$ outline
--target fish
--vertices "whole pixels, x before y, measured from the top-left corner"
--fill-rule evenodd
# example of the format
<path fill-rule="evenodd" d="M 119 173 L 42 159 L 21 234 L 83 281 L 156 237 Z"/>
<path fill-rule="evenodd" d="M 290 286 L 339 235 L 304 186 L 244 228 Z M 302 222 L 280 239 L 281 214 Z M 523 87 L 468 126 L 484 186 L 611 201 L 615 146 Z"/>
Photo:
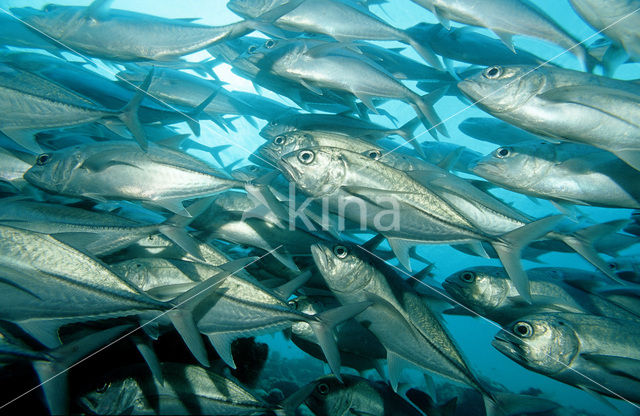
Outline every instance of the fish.
<path fill-rule="evenodd" d="M 299 32 L 325 34 L 340 42 L 347 42 L 355 40 L 396 40 L 410 45 L 428 63 L 434 67 L 441 69 L 442 65 L 436 55 L 427 47 L 419 43 L 406 32 L 391 26 L 364 7 L 358 7 L 352 3 L 334 0 L 257 0 L 230 0 L 227 4 L 228 8 L 235 13 L 247 19 L 252 19 L 263 23 L 259 29 L 269 33 L 274 25 L 277 29 Z"/>
<path fill-rule="evenodd" d="M 161 362 L 161 370 L 164 377 L 164 383 L 160 383 L 154 378 L 145 373 L 143 367 L 135 366 L 115 372 L 103 385 L 79 398 L 84 410 L 97 415 L 118 414 L 146 415 L 153 414 L 187 414 L 191 413 L 206 414 L 245 415 L 281 414 L 279 406 L 270 404 L 235 381 L 218 373 L 193 365 Z"/>
<path fill-rule="evenodd" d="M 527 270 L 533 303 L 523 302 L 504 270 L 498 267 L 481 266 L 462 270 L 446 278 L 442 286 L 454 300 L 461 303 L 465 308 L 455 308 L 454 314 L 460 311 L 465 314 L 470 314 L 467 308 L 480 315 L 501 325 L 506 325 L 523 316 L 545 312 L 561 312 L 584 313 L 625 320 L 638 320 L 640 316 L 620 307 L 609 301 L 599 291 L 608 287 L 603 275 L 583 270 L 558 267 L 550 268 L 536 268 Z"/>
<path fill-rule="evenodd" d="M 138 108 L 143 97 L 143 93 L 152 76 L 152 71 L 148 74 L 145 82 L 138 93 L 132 97 L 128 104 L 117 110 L 103 108 L 90 100 L 68 90 L 58 84 L 41 77 L 22 70 L 13 68 L 5 64 L 0 64 L 0 95 L 2 99 L 2 116 L 0 120 L 0 131 L 29 151 L 39 153 L 43 150 L 38 144 L 33 136 L 34 132 L 59 127 L 74 126 L 110 118 L 118 119 L 125 124 L 142 148 L 146 146 L 147 140 L 137 115 Z"/>
<path fill-rule="evenodd" d="M 346 92 L 354 95 L 372 111 L 377 112 L 372 99 L 379 98 L 398 99 L 411 105 L 416 113 L 430 133 L 436 134 L 431 127 L 448 137 L 448 133 L 432 107 L 435 102 L 440 98 L 440 94 L 434 92 L 423 97 L 411 90 L 374 62 L 363 58 L 355 52 L 342 48 L 340 44 L 332 43 L 322 43 L 318 45 L 317 41 L 301 40 L 281 44 L 277 41 L 265 42 L 264 47 L 255 51 L 251 57 L 261 69 L 275 75 L 295 81 L 316 94 L 322 95 L 322 88 Z M 336 74 L 335 67 L 343 69 Z M 328 49 L 325 45 L 329 45 L 333 49 Z"/>
<path fill-rule="evenodd" d="M 380 382 L 373 382 L 361 377 L 346 374 L 342 376 L 343 382 L 338 381 L 335 377 L 329 376 L 321 377 L 313 382 L 311 392 L 303 402 L 318 416 L 340 415 L 345 414 L 381 416 L 403 415 L 408 416 L 419 416 L 423 414 L 420 410 L 395 392 L 387 384 Z"/>
<path fill-rule="evenodd" d="M 311 251 L 315 262 L 329 287 L 341 304 L 368 301 L 374 303 L 356 318 L 360 323 L 367 322 L 368 328 L 380 341 L 387 351 L 387 362 L 391 386 L 396 390 L 401 371 L 408 363 L 418 367 L 472 387 L 489 396 L 491 395 L 479 382 L 448 332 L 422 299 L 406 285 L 402 283 L 402 279 L 387 265 L 357 246 L 347 246 L 340 244 L 332 246 L 318 243 L 312 246 Z"/>
<path fill-rule="evenodd" d="M 221 285 L 216 297 L 203 306 L 204 310 L 198 315 L 197 326 L 199 331 L 205 334 L 224 362 L 230 367 L 236 369 L 236 364 L 231 353 L 231 345 L 234 339 L 274 332 L 290 327 L 295 322 L 305 322 L 310 325 L 317 338 L 332 372 L 339 377 L 340 357 L 333 333 L 335 326 L 368 308 L 371 303 L 366 301 L 349 304 L 314 315 L 309 315 L 292 308 L 285 299 L 310 277 L 307 272 L 285 285 L 286 290 L 275 291 L 265 287 L 257 281 L 234 277 Z"/>
<path fill-rule="evenodd" d="M 513 66 L 504 67 L 494 66 L 460 82 L 457 87 L 481 108 L 500 119 L 530 132 L 558 140 L 586 144 L 611 152 L 638 171 L 639 166 L 637 145 L 640 129 L 636 122 L 640 105 L 640 89 L 632 83 L 564 69 L 547 67 Z"/>
<path fill-rule="evenodd" d="M 421 42 L 429 45 L 434 52 L 443 57 L 444 63 L 449 69 L 453 69 L 453 61 L 463 62 L 475 65 L 485 66 L 498 65 L 517 65 L 521 64 L 535 65 L 545 63 L 543 59 L 521 48 L 513 47 L 514 51 L 499 40 L 484 35 L 469 27 L 447 28 L 439 24 L 431 24 L 422 22 L 406 30 Z"/>
<path fill-rule="evenodd" d="M 495 34 L 512 52 L 516 52 L 512 41 L 513 36 L 522 35 L 538 38 L 559 46 L 575 55 L 582 63 L 586 70 L 593 67 L 585 47 L 572 35 L 566 31 L 548 15 L 531 2 L 514 0 L 484 0 L 479 3 L 474 1 L 466 0 L 460 0 L 453 3 L 442 0 L 411 0 L 415 3 L 432 12 L 441 24 L 447 29 L 451 28 L 450 20 L 474 26 L 487 28 Z"/>
<path fill-rule="evenodd" d="M 171 302 L 159 302 L 148 296 L 116 275 L 100 262 L 75 249 L 56 240 L 50 236 L 0 225 L 0 250 L 3 254 L 0 263 L 0 273 L 3 279 L 3 302 L 7 307 L 2 314 L 2 319 L 15 323 L 45 346 L 54 348 L 60 345 L 58 331 L 61 326 L 68 323 L 92 321 L 114 317 L 135 317 L 153 333 L 153 327 L 157 331 L 160 325 L 173 324 L 201 364 L 208 365 L 208 361 L 202 340 L 196 331 L 192 313 L 193 308 L 214 288 L 220 285 L 227 275 L 240 269 L 254 259 L 245 259 L 228 263 L 225 271 L 213 276 Z"/>
<path fill-rule="evenodd" d="M 636 346 L 640 335 L 636 325 L 628 321 L 582 314 L 557 313 L 555 314 L 535 314 L 523 317 L 506 326 L 504 331 L 497 335 L 491 343 L 497 350 L 524 367 L 570 385 L 592 392 L 615 398 L 638 403 L 638 379 L 635 371 L 639 358 Z"/>
<path fill-rule="evenodd" d="M 110 9 L 110 0 L 94 0 L 88 7 L 49 4 L 40 10 L 29 7 L 9 9 L 13 15 L 30 28 L 54 41 L 63 48 L 75 53 L 81 53 L 100 58 L 124 61 L 151 60 L 168 60 L 195 52 L 228 38 L 241 36 L 253 30 L 249 22 L 245 21 L 218 27 L 200 25 L 179 19 L 170 19 L 124 10 Z"/>
<path fill-rule="evenodd" d="M 341 359 L 341 365 L 353 368 L 360 372 L 370 369 L 376 369 L 380 375 L 385 376 L 380 362 L 386 358 L 386 350 L 374 334 L 354 319 L 350 319 L 339 325 L 336 329 L 337 344 Z M 285 330 L 285 335 L 301 349 L 317 359 L 324 360 L 324 356 L 311 327 L 306 322 L 297 322 L 289 329 Z M 341 305 L 333 296 L 299 296 L 287 302 L 297 310 L 309 314 L 315 314 Z"/>
<path fill-rule="evenodd" d="M 636 283 L 640 282 L 640 262 L 637 256 L 622 256 L 614 258 L 608 261 L 608 264 L 611 270 L 620 278 L 624 280 Z"/>
<path fill-rule="evenodd" d="M 454 185 L 454 179 L 441 170 L 406 172 L 372 161 L 371 155 L 364 155 L 337 148 L 318 147 L 299 150 L 282 157 L 278 164 L 284 175 L 306 194 L 316 198 L 326 198 L 330 210 L 374 229 L 386 237 L 400 262 L 405 268 L 410 268 L 408 252 L 411 247 L 420 244 L 470 244 L 474 251 L 482 253 L 476 242 L 486 241 L 493 246 L 517 287 L 520 294 L 528 299 L 527 277 L 520 263 L 520 251 L 524 246 L 551 233 L 561 220 L 562 216 L 551 216 L 533 221 L 521 213 L 506 206 L 471 185 L 461 194 L 461 188 Z M 602 226 L 583 236 L 559 233 L 550 234 L 551 238 L 561 240 L 582 255 L 611 278 L 615 279 L 603 260 L 593 252 L 593 240 L 602 235 L 616 231 L 624 224 L 617 222 Z M 372 159 L 377 159 L 380 155 L 376 153 Z M 384 225 L 381 219 L 388 216 Z"/>
<path fill-rule="evenodd" d="M 0 200 L 0 224 L 42 233 L 52 235 L 59 240 L 86 251 L 96 256 L 105 256 L 128 246 L 139 239 L 158 233 L 162 233 L 184 249 L 194 255 L 199 256 L 197 244 L 188 234 L 185 228 L 190 220 L 180 216 L 175 217 L 159 224 L 137 222 L 119 216 L 104 212 L 97 212 L 79 208 L 55 204 L 18 199 L 11 199 L 5 198 Z"/>
<path fill-rule="evenodd" d="M 27 184 L 23 177 L 24 173 L 35 163 L 35 156 L 27 153 L 16 150 L 10 151 L 4 148 L 0 148 L 0 181 L 8 183 L 19 189 L 23 188 Z"/>
<path fill-rule="evenodd" d="M 640 17 L 637 12 L 640 7 L 640 3 L 636 0 L 627 1 L 625 0 L 615 0 L 608 3 L 606 9 L 601 2 L 589 0 L 570 0 L 570 3 L 573 8 L 586 22 L 613 42 L 615 46 L 622 49 L 637 63 L 640 59 L 640 39 L 636 29 L 640 23 Z"/>
<path fill-rule="evenodd" d="M 610 153 L 590 146 L 566 142 L 555 144 L 544 142 L 530 142 L 501 147 L 479 160 L 470 168 L 473 173 L 493 183 L 516 192 L 540 198 L 580 205 L 625 208 L 640 208 L 640 188 L 636 189 L 637 181 L 640 177 L 637 171 Z"/>
<path fill-rule="evenodd" d="M 207 164 L 192 156 L 158 145 L 150 144 L 146 152 L 134 143 L 125 141 L 113 141 L 78 146 L 74 148 L 41 154 L 37 157 L 35 165 L 25 173 L 25 179 L 35 186 L 55 193 L 101 201 L 126 199 L 164 208 L 173 213 L 188 217 L 192 216 L 182 203 L 186 200 L 210 196 L 233 187 L 244 187 L 241 182 L 228 178 Z"/>

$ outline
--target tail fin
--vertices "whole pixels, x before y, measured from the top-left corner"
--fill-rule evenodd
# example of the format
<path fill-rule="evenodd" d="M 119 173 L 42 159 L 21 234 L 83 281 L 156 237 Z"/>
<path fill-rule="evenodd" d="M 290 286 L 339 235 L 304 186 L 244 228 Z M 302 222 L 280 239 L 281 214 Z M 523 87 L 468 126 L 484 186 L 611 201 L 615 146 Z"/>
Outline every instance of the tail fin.
<path fill-rule="evenodd" d="M 420 119 L 417 116 L 403 125 L 399 128 L 389 133 L 397 134 L 403 138 L 408 142 L 412 141 L 414 137 L 414 133 L 417 128 L 421 123 Z"/>
<path fill-rule="evenodd" d="M 257 257 L 250 257 L 229 262 L 219 267 L 224 270 L 194 287 L 167 304 L 168 308 L 167 315 L 187 346 L 199 363 L 205 366 L 209 366 L 206 349 L 203 340 L 197 327 L 193 315 L 193 310 L 218 287 L 223 283 L 228 276 L 240 271 L 249 264 L 257 259 Z"/>
<path fill-rule="evenodd" d="M 334 375 L 341 381 L 340 370 L 341 363 L 339 350 L 334 337 L 333 330 L 336 325 L 349 319 L 362 312 L 372 304 L 371 302 L 362 302 L 338 307 L 313 316 L 314 319 L 309 319 L 308 323 L 311 327 Z"/>
<path fill-rule="evenodd" d="M 210 198 L 203 198 L 198 200 L 189 206 L 187 211 L 191 216 L 188 217 L 183 215 L 177 214 L 171 217 L 163 223 L 159 225 L 158 231 L 164 235 L 186 252 L 201 260 L 204 260 L 200 251 L 198 241 L 191 237 L 185 228 L 206 209 L 210 206 L 211 202 Z"/>
<path fill-rule="evenodd" d="M 201 132 L 200 129 L 200 125 L 198 119 L 201 113 L 203 113 L 206 108 L 216 96 L 219 90 L 216 90 L 206 99 L 200 104 L 192 110 L 188 112 L 185 116 L 185 120 L 196 137 L 199 137 Z"/>
<path fill-rule="evenodd" d="M 617 283 L 625 285 L 629 283 L 618 278 L 611 270 L 606 262 L 599 255 L 594 246 L 595 242 L 599 239 L 605 236 L 616 232 L 628 224 L 630 220 L 615 220 L 600 224 L 594 225 L 577 231 L 571 234 L 559 234 L 558 238 L 570 247 L 606 275 Z"/>
<path fill-rule="evenodd" d="M 437 135 L 436 130 L 438 131 L 446 137 L 450 136 L 442 121 L 436 113 L 433 106 L 438 100 L 444 96 L 449 86 L 438 89 L 421 97 L 416 94 L 411 103 L 418 116 L 429 132 L 437 140 Z"/>
<path fill-rule="evenodd" d="M 138 111 L 140 104 L 147 94 L 150 85 L 153 77 L 154 69 L 153 67 L 147 75 L 142 84 L 137 89 L 136 93 L 128 104 L 120 110 L 119 119 L 127 126 L 142 149 L 146 151 L 148 147 L 148 142 L 147 137 L 138 117 Z"/>
<path fill-rule="evenodd" d="M 33 361 L 33 367 L 39 378 L 50 413 L 56 415 L 69 413 L 68 404 L 68 395 L 67 370 L 88 355 L 109 343 L 129 329 L 131 329 L 131 325 L 121 325 L 88 336 L 66 344 L 51 351 L 47 354 L 51 357 L 51 361 Z"/>
<path fill-rule="evenodd" d="M 540 238 L 550 232 L 564 217 L 559 215 L 544 218 L 525 225 L 500 237 L 498 240 L 491 242 L 509 276 L 513 282 L 518 292 L 527 302 L 531 303 L 528 278 L 520 262 L 520 257 L 522 249 L 530 243 Z"/>
<path fill-rule="evenodd" d="M 441 70 L 445 70 L 440 60 L 433 50 L 428 46 L 421 43 L 412 37 L 409 33 L 405 32 L 405 39 L 402 41 L 408 44 L 429 64 L 435 68 Z"/>

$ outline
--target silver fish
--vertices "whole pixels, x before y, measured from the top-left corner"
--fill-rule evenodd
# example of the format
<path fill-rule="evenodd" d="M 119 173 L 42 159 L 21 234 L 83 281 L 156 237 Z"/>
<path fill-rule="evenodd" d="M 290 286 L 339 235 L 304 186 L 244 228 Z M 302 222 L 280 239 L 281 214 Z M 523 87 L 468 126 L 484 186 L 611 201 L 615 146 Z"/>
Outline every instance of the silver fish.
<path fill-rule="evenodd" d="M 475 312 L 501 325 L 505 325 L 523 316 L 543 312 L 562 312 L 585 313 L 627 320 L 639 320 L 640 316 L 626 310 L 607 300 L 596 288 L 606 288 L 607 284 L 602 275 L 578 269 L 558 268 L 536 268 L 527 270 L 533 303 L 524 302 L 511 282 L 503 268 L 483 266 L 463 270 L 447 277 L 443 283 L 443 287 L 454 299 Z M 458 312 L 461 308 L 453 308 Z"/>
<path fill-rule="evenodd" d="M 30 26 L 54 39 L 67 48 L 101 58 L 126 61 L 145 60 L 166 60 L 199 51 L 213 44 L 231 37 L 239 37 L 252 31 L 251 25 L 245 21 L 219 27 L 204 26 L 178 19 L 170 19 L 122 10 L 110 10 L 108 0 L 94 0 L 89 7 L 66 6 L 50 4 L 39 10 L 28 7 L 10 9 L 14 14 Z"/>
<path fill-rule="evenodd" d="M 174 213 L 186 216 L 192 215 L 183 207 L 183 201 L 212 195 L 223 190 L 233 187 L 242 187 L 242 183 L 225 177 L 207 164 L 192 156 L 161 146 L 151 144 L 145 152 L 132 142 L 116 142 L 90 144 L 39 155 L 34 166 L 25 175 L 25 179 L 34 185 L 55 193 L 104 201 L 124 199 L 143 202 L 164 208 Z"/>
<path fill-rule="evenodd" d="M 399 376 L 406 362 L 470 386 L 482 392 L 487 392 L 476 379 L 451 337 L 435 315 L 415 292 L 409 289 L 392 269 L 381 261 L 369 255 L 361 248 L 355 246 L 315 244 L 311 249 L 314 260 L 328 285 L 340 303 L 349 304 L 355 302 L 370 301 L 374 304 L 355 318 L 361 322 L 368 322 L 368 329 L 377 337 L 387 350 L 387 359 L 390 380 L 392 387 L 397 388 Z"/>
<path fill-rule="evenodd" d="M 428 63 L 437 68 L 441 68 L 441 63 L 433 52 L 413 39 L 408 33 L 391 26 L 364 7 L 359 7 L 352 3 L 336 0 L 230 0 L 227 4 L 228 8 L 243 17 L 257 20 L 266 24 L 261 29 L 268 33 L 270 24 L 280 29 L 308 33 L 318 33 L 330 36 L 340 42 L 359 40 L 395 40 L 408 44 L 416 50 Z"/>
<path fill-rule="evenodd" d="M 147 415 L 180 414 L 198 413 L 216 415 L 261 415 L 276 411 L 278 407 L 267 403 L 236 382 L 219 374 L 197 366 L 173 363 L 162 363 L 161 368 L 164 379 L 164 384 L 145 373 L 145 369 L 139 366 L 134 366 L 112 380 L 108 380 L 105 385 L 83 396 L 80 400 L 83 407 L 93 414 L 103 415 L 116 414 Z"/>
<path fill-rule="evenodd" d="M 501 147 L 490 154 L 476 161 L 471 168 L 473 173 L 493 183 L 513 191 L 536 197 L 569 202 L 573 204 L 625 208 L 640 208 L 640 187 L 638 183 L 640 176 L 638 172 L 608 152 L 589 146 L 571 143 L 552 144 L 548 142 L 529 142 L 521 144 Z"/>
<path fill-rule="evenodd" d="M 640 116 L 640 88 L 632 83 L 559 68 L 521 66 L 499 67 L 489 68 L 474 76 L 461 81 L 458 86 L 463 93 L 471 99 L 478 102 L 479 107 L 501 119 L 533 133 L 556 139 L 592 145 L 612 153 L 636 169 L 640 169 L 640 127 L 636 121 Z"/>
<path fill-rule="evenodd" d="M 450 29 L 450 20 L 474 26 L 484 27 L 490 30 L 500 38 L 506 46 L 515 53 L 512 37 L 518 35 L 525 35 L 545 40 L 572 52 L 583 64 L 587 69 L 592 66 L 585 48 L 581 43 L 568 33 L 543 11 L 527 0 L 457 0 L 453 1 L 441 0 L 411 0 L 415 3 L 431 11 L 445 28 Z"/>
<path fill-rule="evenodd" d="M 638 365 L 640 358 L 637 346 L 640 341 L 640 331 L 634 322 L 582 314 L 557 313 L 555 314 L 537 314 L 523 317 L 505 327 L 505 332 L 497 335 L 492 343 L 494 347 L 511 359 L 531 370 L 548 376 L 564 383 L 611 397 L 618 398 L 622 397 L 636 403 L 640 402 L 640 381 L 637 377 Z"/>
<path fill-rule="evenodd" d="M 458 128 L 465 134 L 475 139 L 492 143 L 501 146 L 506 146 L 529 141 L 540 141 L 539 135 L 537 136 L 498 119 L 490 118 L 473 117 L 466 119 L 459 124 Z"/>

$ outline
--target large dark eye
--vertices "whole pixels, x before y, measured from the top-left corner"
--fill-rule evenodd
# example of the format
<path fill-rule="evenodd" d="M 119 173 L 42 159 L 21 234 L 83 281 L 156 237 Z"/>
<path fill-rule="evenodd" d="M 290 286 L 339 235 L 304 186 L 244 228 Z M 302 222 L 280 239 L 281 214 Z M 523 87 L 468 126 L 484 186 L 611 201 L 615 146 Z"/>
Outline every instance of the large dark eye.
<path fill-rule="evenodd" d="M 277 43 L 276 41 L 272 40 L 267 40 L 264 45 L 266 48 L 270 49 L 274 47 Z"/>
<path fill-rule="evenodd" d="M 617 265 L 614 263 L 608 263 L 607 265 L 609 269 L 613 271 L 617 269 Z"/>
<path fill-rule="evenodd" d="M 499 158 L 505 158 L 509 156 L 510 154 L 510 149 L 506 147 L 502 147 L 496 150 L 496 156 Z"/>
<path fill-rule="evenodd" d="M 258 49 L 256 45 L 250 45 L 247 50 L 249 54 L 254 54 L 257 50 Z"/>
<path fill-rule="evenodd" d="M 285 141 L 285 137 L 280 135 L 281 136 L 277 136 L 273 141 L 274 144 L 277 145 L 283 145 Z"/>
<path fill-rule="evenodd" d="M 253 165 L 250 165 L 248 169 L 253 172 L 257 171 L 257 166 Z"/>
<path fill-rule="evenodd" d="M 298 309 L 298 304 L 297 300 L 290 300 L 288 303 L 289 306 L 293 309 Z"/>
<path fill-rule="evenodd" d="M 298 153 L 298 157 L 299 161 L 305 164 L 309 164 L 313 162 L 315 155 L 313 151 L 308 150 L 304 150 Z"/>
<path fill-rule="evenodd" d="M 101 394 L 106 392 L 109 387 L 110 387 L 110 383 L 109 382 L 105 382 L 105 383 L 96 389 L 96 392 Z"/>
<path fill-rule="evenodd" d="M 495 79 L 499 78 L 502 74 L 503 72 L 502 68 L 498 66 L 494 66 L 489 68 L 484 71 L 484 76 L 489 79 Z"/>
<path fill-rule="evenodd" d="M 379 150 L 375 149 L 372 150 L 368 151 L 367 150 L 366 154 L 370 159 L 377 160 L 381 157 L 381 153 Z"/>
<path fill-rule="evenodd" d="M 470 271 L 465 271 L 460 274 L 460 278 L 463 282 L 468 283 L 472 283 L 475 281 L 476 277 L 475 273 L 474 273 Z"/>
<path fill-rule="evenodd" d="M 316 386 L 316 390 L 322 395 L 327 395 L 329 392 L 329 388 L 328 384 L 324 383 L 321 383 Z"/>
<path fill-rule="evenodd" d="M 275 127 L 276 125 L 277 127 L 279 123 L 277 121 L 273 120 L 269 122 L 269 125 Z"/>
<path fill-rule="evenodd" d="M 36 164 L 41 166 L 47 163 L 50 159 L 51 158 L 50 155 L 45 153 L 38 156 L 36 160 Z"/>
<path fill-rule="evenodd" d="M 515 324 L 513 328 L 513 332 L 517 335 L 522 338 L 528 338 L 532 336 L 533 334 L 533 329 L 532 327 L 529 323 L 525 322 L 519 322 Z"/>
<path fill-rule="evenodd" d="M 349 253 L 349 250 L 344 246 L 340 245 L 337 245 L 333 248 L 333 252 L 335 256 L 341 259 L 342 259 L 346 258 Z"/>

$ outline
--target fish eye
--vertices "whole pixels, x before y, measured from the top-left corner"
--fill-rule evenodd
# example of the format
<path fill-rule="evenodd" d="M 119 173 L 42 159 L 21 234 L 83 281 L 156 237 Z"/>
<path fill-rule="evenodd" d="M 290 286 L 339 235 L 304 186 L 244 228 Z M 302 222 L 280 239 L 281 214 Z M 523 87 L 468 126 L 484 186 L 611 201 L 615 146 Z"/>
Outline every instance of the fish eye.
<path fill-rule="evenodd" d="M 610 270 L 615 270 L 617 269 L 617 265 L 614 263 L 608 263 L 607 265 Z"/>
<path fill-rule="evenodd" d="M 96 392 L 101 394 L 106 392 L 107 390 L 110 386 L 110 382 L 105 382 L 105 383 L 96 389 Z"/>
<path fill-rule="evenodd" d="M 334 255 L 341 259 L 342 259 L 346 258 L 349 253 L 349 250 L 344 246 L 340 245 L 336 245 L 335 247 L 334 245 L 333 251 Z"/>
<path fill-rule="evenodd" d="M 252 165 L 247 168 L 251 171 L 255 171 L 254 172 L 257 170 L 257 166 L 253 165 Z"/>
<path fill-rule="evenodd" d="M 50 155 L 45 153 L 46 154 L 42 154 L 37 157 L 36 162 L 37 165 L 41 166 L 45 164 L 49 161 L 51 157 Z"/>
<path fill-rule="evenodd" d="M 289 306 L 293 309 L 298 309 L 298 304 L 297 300 L 290 300 L 288 303 Z"/>
<path fill-rule="evenodd" d="M 496 79 L 500 77 L 502 75 L 503 71 L 501 67 L 497 66 L 493 66 L 485 70 L 483 75 L 487 78 L 490 79 Z"/>
<path fill-rule="evenodd" d="M 304 150 L 298 153 L 298 160 L 304 164 L 308 164 L 312 163 L 315 157 L 315 155 L 313 151 L 308 150 Z"/>
<path fill-rule="evenodd" d="M 276 46 L 277 42 L 273 40 L 267 40 L 264 45 L 266 48 L 270 49 Z"/>
<path fill-rule="evenodd" d="M 277 127 L 279 123 L 277 121 L 273 120 L 269 122 L 269 125 L 275 127 L 276 125 Z"/>
<path fill-rule="evenodd" d="M 506 147 L 502 147 L 496 150 L 496 156 L 499 158 L 505 158 L 509 156 L 510 154 L 510 149 Z"/>
<path fill-rule="evenodd" d="M 281 135 L 280 135 L 276 137 L 275 138 L 273 141 L 274 144 L 279 145 L 283 145 L 285 141 L 285 137 Z"/>
<path fill-rule="evenodd" d="M 517 335 L 522 338 L 528 338 L 532 336 L 533 334 L 533 329 L 532 327 L 529 323 L 525 322 L 519 322 L 515 324 L 513 328 L 513 332 Z"/>
<path fill-rule="evenodd" d="M 366 152 L 367 157 L 368 157 L 373 160 L 377 160 L 381 157 L 381 153 L 379 150 L 375 149 Z"/>
<path fill-rule="evenodd" d="M 324 383 L 321 383 L 316 386 L 316 390 L 322 395 L 327 395 L 329 392 L 329 388 L 328 384 Z"/>
<path fill-rule="evenodd" d="M 465 271 L 460 274 L 460 278 L 463 282 L 468 283 L 472 283 L 475 281 L 476 277 L 475 273 L 474 273 L 470 271 Z"/>
<path fill-rule="evenodd" d="M 258 49 L 256 45 L 250 45 L 247 50 L 249 54 L 254 54 L 257 50 Z"/>
<path fill-rule="evenodd" d="M 42 10 L 46 12 L 49 12 L 54 10 L 59 6 L 55 4 L 48 4 L 44 6 Z"/>

